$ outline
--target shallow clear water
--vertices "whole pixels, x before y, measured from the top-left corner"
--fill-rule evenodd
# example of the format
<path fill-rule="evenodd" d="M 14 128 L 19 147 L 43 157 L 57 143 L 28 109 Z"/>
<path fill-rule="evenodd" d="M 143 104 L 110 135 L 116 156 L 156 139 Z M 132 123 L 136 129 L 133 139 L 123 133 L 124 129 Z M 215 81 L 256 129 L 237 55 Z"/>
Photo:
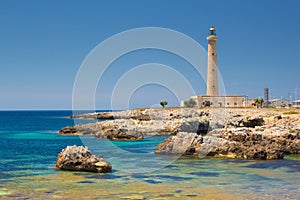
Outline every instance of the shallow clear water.
<path fill-rule="evenodd" d="M 97 140 L 91 137 L 63 136 L 56 134 L 61 127 L 74 124 L 73 120 L 66 118 L 73 113 L 69 111 L 23 111 L 15 112 L 2 111 L 0 117 L 0 198 L 7 199 L 24 199 L 28 198 L 39 199 L 55 198 L 60 199 L 118 199 L 122 198 L 129 199 L 232 199 L 300 199 L 300 156 L 287 156 L 285 160 L 265 161 L 256 161 L 225 159 L 203 158 L 202 159 L 186 157 L 178 159 L 166 156 L 160 156 L 153 154 L 153 149 L 167 136 L 149 137 L 142 141 L 116 141 L 112 142 Z M 113 166 L 113 173 L 103 174 L 98 174 L 82 172 L 73 172 L 59 171 L 55 169 L 55 163 L 58 153 L 68 145 L 79 145 L 86 144 L 94 153 L 103 155 L 105 159 L 111 162 Z M 91 122 L 83 119 L 82 123 Z"/>

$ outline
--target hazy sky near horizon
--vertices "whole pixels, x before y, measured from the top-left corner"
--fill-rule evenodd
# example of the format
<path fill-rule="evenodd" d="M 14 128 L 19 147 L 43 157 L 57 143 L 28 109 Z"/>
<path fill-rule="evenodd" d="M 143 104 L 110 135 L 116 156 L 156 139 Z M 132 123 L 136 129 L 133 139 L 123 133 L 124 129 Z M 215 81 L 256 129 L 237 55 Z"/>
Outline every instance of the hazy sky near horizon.
<path fill-rule="evenodd" d="M 218 66 L 224 82 L 227 94 L 240 94 L 255 97 L 263 96 L 263 87 L 270 87 L 271 98 L 288 98 L 289 90 L 292 97 L 295 98 L 295 89 L 300 87 L 300 24 L 300 1 L 294 0 L 259 0 L 247 1 L 233 0 L 225 1 L 221 0 L 211 1 L 161 1 L 157 0 L 147 1 L 133 0 L 125 1 L 32 1 L 1 0 L 0 6 L 0 110 L 13 109 L 70 109 L 72 105 L 72 95 L 75 78 L 81 64 L 89 53 L 101 42 L 117 33 L 131 29 L 145 27 L 161 27 L 179 31 L 195 40 L 206 49 L 207 45 L 206 37 L 210 26 L 215 26 L 219 38 L 217 42 L 218 54 Z M 167 64 L 177 70 L 181 71 L 191 83 L 197 94 L 205 94 L 205 88 L 203 80 L 197 76 L 189 65 L 175 56 L 158 51 L 150 50 L 142 52 L 134 52 L 115 62 L 100 85 L 96 95 L 96 109 L 105 109 L 110 107 L 110 91 L 122 74 L 139 64 L 155 62 Z M 168 100 L 170 106 L 178 104 L 174 95 L 168 88 L 153 84 L 139 88 L 132 96 L 129 103 L 130 108 L 136 107 L 153 106 L 163 99 Z M 300 88 L 297 96 L 300 96 Z"/>

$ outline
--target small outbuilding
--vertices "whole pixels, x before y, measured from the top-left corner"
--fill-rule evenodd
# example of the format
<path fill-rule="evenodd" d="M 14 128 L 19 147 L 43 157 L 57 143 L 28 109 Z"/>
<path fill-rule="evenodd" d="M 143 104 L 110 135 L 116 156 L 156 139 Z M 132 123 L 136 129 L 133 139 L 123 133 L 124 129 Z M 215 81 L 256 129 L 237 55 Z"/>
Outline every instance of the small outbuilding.
<path fill-rule="evenodd" d="M 294 107 L 299 108 L 300 106 L 300 99 L 292 102 L 292 107 Z"/>
<path fill-rule="evenodd" d="M 269 100 L 269 106 L 272 107 L 288 107 L 289 105 L 289 101 L 285 99 L 271 99 L 273 100 Z"/>

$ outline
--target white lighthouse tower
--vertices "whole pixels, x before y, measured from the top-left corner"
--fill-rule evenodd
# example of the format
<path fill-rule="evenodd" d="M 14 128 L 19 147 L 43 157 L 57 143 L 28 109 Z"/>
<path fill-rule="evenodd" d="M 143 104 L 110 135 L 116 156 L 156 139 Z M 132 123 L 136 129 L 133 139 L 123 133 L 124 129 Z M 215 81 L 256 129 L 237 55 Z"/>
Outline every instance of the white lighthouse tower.
<path fill-rule="evenodd" d="M 207 75 L 207 90 L 206 95 L 209 96 L 218 96 L 218 70 L 217 61 L 216 42 L 217 38 L 214 26 L 209 29 L 210 34 L 207 38 L 208 42 L 208 56 Z"/>

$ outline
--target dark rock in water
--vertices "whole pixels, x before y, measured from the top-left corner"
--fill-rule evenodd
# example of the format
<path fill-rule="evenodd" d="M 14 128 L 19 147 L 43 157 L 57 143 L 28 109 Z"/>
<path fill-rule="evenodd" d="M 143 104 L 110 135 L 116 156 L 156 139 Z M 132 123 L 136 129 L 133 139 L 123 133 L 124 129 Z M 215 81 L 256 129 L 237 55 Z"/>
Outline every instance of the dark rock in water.
<path fill-rule="evenodd" d="M 161 181 L 151 180 L 147 180 L 149 179 L 143 181 L 151 184 L 157 184 L 161 183 Z"/>
<path fill-rule="evenodd" d="M 74 135 L 75 135 L 77 131 L 76 128 L 75 128 L 71 126 L 69 126 L 62 128 L 59 132 L 59 134 Z"/>
<path fill-rule="evenodd" d="M 211 172 L 204 172 L 198 171 L 200 172 L 192 172 L 189 174 L 193 175 L 202 176 L 211 177 L 215 177 L 219 176 L 219 173 Z"/>
<path fill-rule="evenodd" d="M 76 183 L 85 184 L 95 184 L 97 183 L 93 181 L 89 181 L 85 180 L 83 181 L 79 181 Z"/>
<path fill-rule="evenodd" d="M 98 172 L 105 173 L 105 172 L 109 172 L 113 169 L 110 163 L 106 161 L 100 156 L 96 156 L 91 154 L 87 147 L 79 146 L 73 145 L 75 146 L 68 146 L 60 152 L 57 158 L 56 164 L 56 168 L 63 170 L 76 171 Z"/>
<path fill-rule="evenodd" d="M 176 190 L 175 193 L 182 193 L 184 191 L 182 190 Z"/>

